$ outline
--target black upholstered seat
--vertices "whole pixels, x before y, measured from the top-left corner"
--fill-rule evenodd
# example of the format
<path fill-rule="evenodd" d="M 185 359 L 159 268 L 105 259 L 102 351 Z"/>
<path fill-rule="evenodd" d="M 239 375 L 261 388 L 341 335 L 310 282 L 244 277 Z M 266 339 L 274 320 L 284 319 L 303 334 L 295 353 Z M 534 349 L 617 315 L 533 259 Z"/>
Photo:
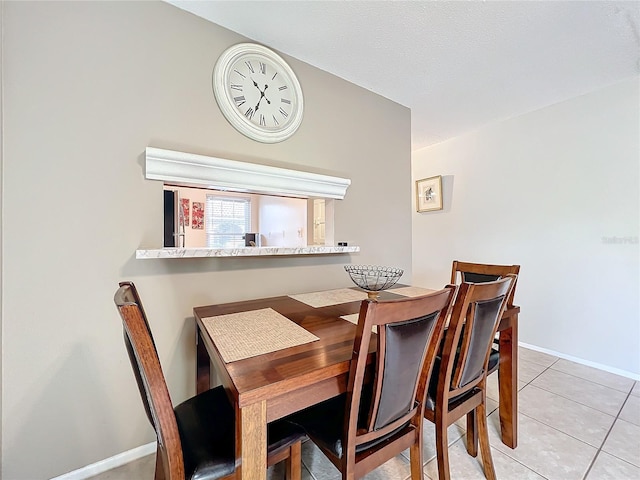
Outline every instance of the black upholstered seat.
<path fill-rule="evenodd" d="M 427 394 L 425 409 L 434 410 L 435 408 L 435 403 L 438 381 L 438 375 L 436 372 L 440 372 L 441 357 L 437 356 L 434 362 L 433 370 L 434 374 L 431 375 Z M 489 358 L 488 367 L 488 372 L 492 372 L 499 365 L 499 351 L 492 348 Z M 449 399 L 451 403 L 454 403 L 460 399 L 459 397 Z"/>
<path fill-rule="evenodd" d="M 193 397 L 173 408 L 146 316 L 134 285 L 130 282 L 122 282 L 114 298 L 123 322 L 125 342 L 147 415 L 156 432 L 158 443 L 155 476 L 157 480 L 203 480 L 234 479 L 236 470 L 235 448 L 236 440 L 235 413 L 223 387 L 216 387 Z M 301 428 L 285 420 L 269 423 L 267 434 L 269 465 L 285 459 L 289 464 L 286 470 L 290 480 L 300 480 L 301 466 L 299 462 L 301 440 L 306 436 Z M 290 462 L 293 456 L 298 464 Z"/>

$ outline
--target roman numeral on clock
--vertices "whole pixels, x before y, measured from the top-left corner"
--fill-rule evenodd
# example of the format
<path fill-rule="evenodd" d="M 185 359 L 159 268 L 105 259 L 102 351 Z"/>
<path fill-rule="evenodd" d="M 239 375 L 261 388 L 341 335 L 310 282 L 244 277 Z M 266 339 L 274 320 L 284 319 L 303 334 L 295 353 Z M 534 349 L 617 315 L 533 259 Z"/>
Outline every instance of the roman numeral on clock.
<path fill-rule="evenodd" d="M 266 74 L 266 64 L 262 62 L 259 62 L 259 67 L 260 73 L 265 74 Z"/>
<path fill-rule="evenodd" d="M 291 104 L 291 100 L 285 98 L 281 98 L 281 102 L 289 105 Z"/>
<path fill-rule="evenodd" d="M 250 108 L 246 110 L 245 115 L 248 119 L 252 119 L 252 118 L 255 113 L 255 112 L 251 106 Z"/>
<path fill-rule="evenodd" d="M 243 85 L 239 84 L 231 84 L 230 87 L 230 89 L 238 91 L 243 91 Z"/>
<path fill-rule="evenodd" d="M 251 72 L 251 73 L 255 73 L 254 69 L 250 61 L 245 61 L 245 63 L 247 67 Z"/>
<path fill-rule="evenodd" d="M 234 100 L 239 108 L 241 106 L 245 103 L 245 99 L 246 100 L 244 95 L 240 96 L 234 97 Z"/>
<path fill-rule="evenodd" d="M 282 116 L 286 118 L 287 116 L 288 118 L 288 113 L 284 110 L 282 109 L 284 108 L 280 108 L 279 111 L 282 115 Z"/>

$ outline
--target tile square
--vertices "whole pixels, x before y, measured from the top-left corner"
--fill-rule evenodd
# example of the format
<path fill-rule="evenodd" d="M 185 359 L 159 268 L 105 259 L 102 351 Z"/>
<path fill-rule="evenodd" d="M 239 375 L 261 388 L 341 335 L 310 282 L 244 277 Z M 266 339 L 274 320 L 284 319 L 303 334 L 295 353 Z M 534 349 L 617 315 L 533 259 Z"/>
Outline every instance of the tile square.
<path fill-rule="evenodd" d="M 554 364 L 559 358 L 555 356 L 523 347 L 519 347 L 518 354 L 519 360 L 523 360 L 529 362 L 538 364 L 543 366 L 548 367 Z"/>
<path fill-rule="evenodd" d="M 408 477 L 410 477 L 410 464 L 405 457 L 399 454 L 371 472 L 362 477 L 362 480 L 403 480 Z"/>
<path fill-rule="evenodd" d="M 498 371 L 491 373 L 487 378 L 487 398 L 499 403 L 499 394 Z M 518 390 L 520 390 L 529 382 L 524 382 L 520 377 L 518 383 Z M 519 378 L 522 373 L 522 368 L 519 368 Z"/>
<path fill-rule="evenodd" d="M 626 462 L 605 452 L 600 452 L 585 480 L 637 480 L 640 476 L 640 468 Z"/>
<path fill-rule="evenodd" d="M 467 453 L 463 440 L 461 438 L 449 447 L 449 464 L 451 479 L 478 480 L 486 480 L 482 465 L 482 458 L 480 452 L 475 459 Z M 498 450 L 492 448 L 492 456 L 497 478 L 502 479 L 535 480 L 543 480 L 544 478 Z M 424 469 L 424 473 L 431 479 L 438 480 L 438 469 L 437 460 L 435 458 L 428 462 Z"/>
<path fill-rule="evenodd" d="M 313 442 L 309 441 L 303 443 L 302 450 L 302 459 L 303 465 L 312 473 L 315 480 L 339 480 L 341 476 L 340 472 Z M 410 465 L 408 460 L 402 455 L 398 455 L 374 470 L 363 477 L 363 480 L 403 480 L 410 475 Z"/>
<path fill-rule="evenodd" d="M 600 447 L 614 422 L 615 417 L 537 387 L 528 384 L 519 394 L 519 412 L 569 435 L 574 437 L 595 447 Z"/>
<path fill-rule="evenodd" d="M 588 366 L 569 361 L 570 360 L 560 359 L 550 367 L 553 369 L 573 375 L 590 381 L 628 394 L 634 385 L 634 380 L 618 375 Z"/>
<path fill-rule="evenodd" d="M 534 362 L 519 359 L 518 367 L 518 380 L 529 384 L 532 381 L 541 374 L 548 368 L 549 368 Z"/>
<path fill-rule="evenodd" d="M 618 419 L 615 423 L 604 444 L 602 450 L 610 454 L 636 466 L 640 468 L 640 426 Z"/>
<path fill-rule="evenodd" d="M 272 466 L 267 469 L 267 480 L 281 480 L 285 478 L 285 462 L 280 462 L 277 464 Z M 315 480 L 311 474 L 307 468 L 303 464 L 301 467 L 301 480 Z M 151 477 L 144 477 L 147 478 L 153 478 Z"/>
<path fill-rule="evenodd" d="M 640 397 L 636 396 L 630 395 L 627 399 L 620 413 L 619 418 L 626 421 L 634 424 L 640 427 Z"/>
<path fill-rule="evenodd" d="M 154 453 L 129 462 L 125 464 L 89 478 L 88 480 L 125 480 L 135 478 L 154 478 L 156 454 Z"/>
<path fill-rule="evenodd" d="M 339 471 L 328 459 L 312 441 L 307 441 L 302 444 L 302 463 L 313 475 L 316 480 L 339 480 L 341 476 Z"/>
<path fill-rule="evenodd" d="M 426 463 L 436 457 L 436 448 L 435 425 L 431 422 L 424 419 L 423 426 L 423 463 Z M 449 445 L 453 444 L 465 434 L 465 420 L 463 419 L 449 426 L 447 430 L 447 440 Z M 409 462 L 410 456 L 408 449 L 401 453 Z"/>
<path fill-rule="evenodd" d="M 489 424 L 490 442 L 492 447 L 546 478 L 550 480 L 582 480 L 598 449 L 523 414 L 519 414 L 518 447 L 512 450 L 501 442 L 499 434 L 499 419 L 497 411 L 488 417 Z"/>
<path fill-rule="evenodd" d="M 499 402 L 499 390 L 498 375 L 497 371 L 490 374 L 487 378 L 486 390 L 487 398 L 496 401 L 494 402 Z"/>
<path fill-rule="evenodd" d="M 607 387 L 551 368 L 542 373 L 542 374 L 530 383 L 532 385 L 562 396 L 610 415 L 617 416 L 627 396 L 625 393 Z"/>
<path fill-rule="evenodd" d="M 631 395 L 640 397 L 640 382 L 636 381 L 634 385 L 632 390 Z"/>

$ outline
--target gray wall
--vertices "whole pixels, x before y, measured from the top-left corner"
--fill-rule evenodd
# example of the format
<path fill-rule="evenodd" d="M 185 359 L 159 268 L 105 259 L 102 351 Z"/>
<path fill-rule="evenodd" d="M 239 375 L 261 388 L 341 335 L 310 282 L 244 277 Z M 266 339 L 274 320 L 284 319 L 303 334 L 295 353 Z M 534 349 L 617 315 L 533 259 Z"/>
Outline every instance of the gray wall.
<path fill-rule="evenodd" d="M 637 78 L 481 129 L 413 153 L 413 172 L 416 179 L 437 175 L 444 175 L 444 211 L 413 215 L 413 241 L 414 282 L 437 287 L 449 281 L 452 260 L 522 265 L 515 301 L 523 307 L 520 319 L 520 341 L 614 373 L 640 378 L 640 281 L 640 202 L 640 115 L 639 82 Z"/>
<path fill-rule="evenodd" d="M 112 301 L 118 280 L 131 279 L 138 285 L 149 316 L 174 404 L 195 393 L 193 306 L 272 295 L 351 286 L 342 266 L 346 263 L 375 263 L 405 268 L 404 281 L 411 281 L 411 245 L 410 110 L 294 59 L 287 58 L 302 83 L 306 107 L 304 121 L 294 138 L 269 146 L 249 140 L 234 130 L 221 115 L 211 91 L 211 72 L 221 51 L 244 38 L 162 2 L 4 2 L 2 56 L 3 117 L 2 268 L 2 474 L 5 479 L 36 479 L 59 475 L 154 440 L 144 414 L 122 341 L 120 321 Z M 161 184 L 143 179 L 144 147 L 149 146 L 300 169 L 352 179 L 346 198 L 336 204 L 336 240 L 361 245 L 361 254 L 302 258 L 135 260 L 135 248 L 162 244 Z"/>

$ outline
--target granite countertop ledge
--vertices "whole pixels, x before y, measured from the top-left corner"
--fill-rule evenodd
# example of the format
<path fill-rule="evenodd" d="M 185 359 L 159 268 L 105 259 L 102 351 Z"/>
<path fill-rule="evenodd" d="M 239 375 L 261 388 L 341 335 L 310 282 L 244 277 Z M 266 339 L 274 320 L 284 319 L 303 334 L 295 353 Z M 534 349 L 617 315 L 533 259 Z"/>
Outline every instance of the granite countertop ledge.
<path fill-rule="evenodd" d="M 173 248 L 151 249 L 140 249 L 136 250 L 136 259 L 180 258 L 233 257 L 279 256 L 313 255 L 334 254 L 355 253 L 360 251 L 360 246 L 317 246 L 295 247 L 266 247 L 219 248 Z"/>

